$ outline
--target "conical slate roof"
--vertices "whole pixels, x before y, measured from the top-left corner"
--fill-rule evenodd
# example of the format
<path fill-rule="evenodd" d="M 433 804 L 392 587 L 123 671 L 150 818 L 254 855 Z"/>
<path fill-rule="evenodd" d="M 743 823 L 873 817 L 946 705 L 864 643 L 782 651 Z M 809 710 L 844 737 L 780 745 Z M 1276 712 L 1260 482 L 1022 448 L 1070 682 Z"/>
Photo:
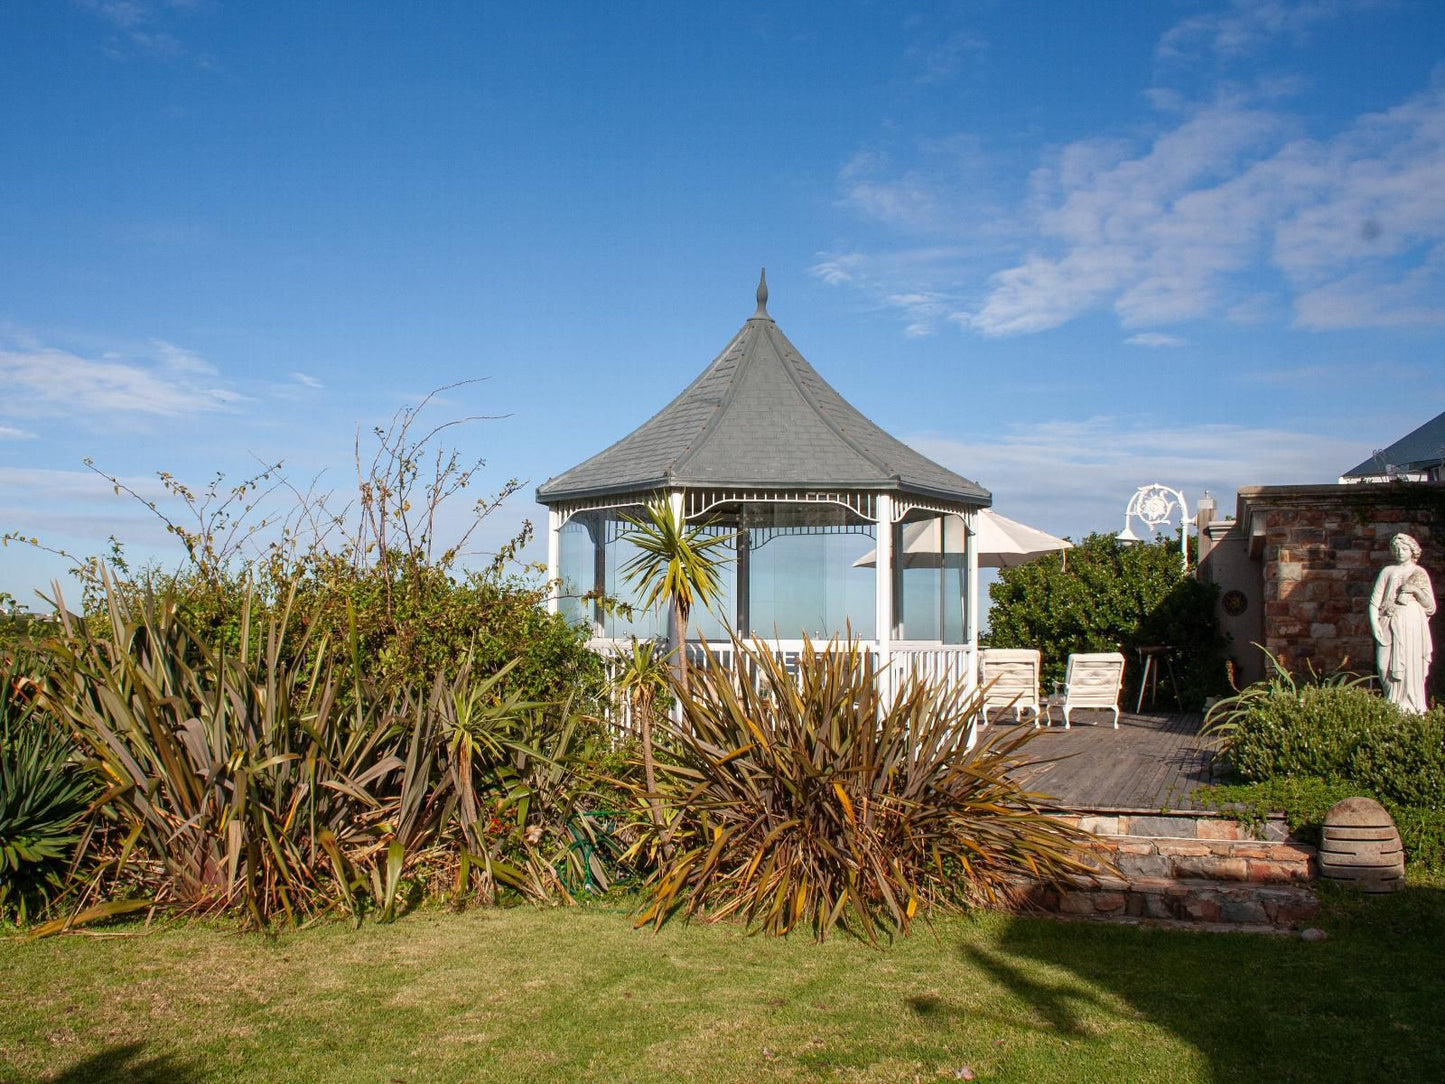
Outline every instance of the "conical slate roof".
<path fill-rule="evenodd" d="M 766 312 L 766 280 L 759 284 L 757 310 L 711 364 L 681 394 L 640 427 L 610 447 L 537 488 L 537 500 L 544 504 L 611 494 L 694 487 L 796 489 L 831 488 L 906 492 L 978 506 L 991 504 L 990 492 L 919 454 L 883 431 L 842 398 L 805 360 Z"/>

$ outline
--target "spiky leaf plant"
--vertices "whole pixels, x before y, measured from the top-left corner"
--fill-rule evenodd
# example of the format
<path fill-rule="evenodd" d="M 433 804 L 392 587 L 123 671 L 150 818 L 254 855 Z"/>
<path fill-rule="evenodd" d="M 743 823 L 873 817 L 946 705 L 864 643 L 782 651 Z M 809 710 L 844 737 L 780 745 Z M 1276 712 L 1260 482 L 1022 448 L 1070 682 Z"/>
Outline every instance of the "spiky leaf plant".
<path fill-rule="evenodd" d="M 662 822 L 661 808 L 655 795 L 656 777 L 653 726 L 658 700 L 667 695 L 669 670 L 652 641 L 640 641 L 634 637 L 631 643 L 630 654 L 622 657 L 621 667 L 614 680 L 616 689 L 626 697 L 629 703 L 633 725 L 639 734 L 649 809 L 654 825 L 660 826 Z"/>
<path fill-rule="evenodd" d="M 903 681 L 890 702 L 882 696 L 870 656 L 855 643 L 806 644 L 794 668 L 764 649 L 733 639 L 733 669 L 711 664 L 694 672 L 689 688 L 675 688 L 681 707 L 681 723 L 661 723 L 676 759 L 659 765 L 657 795 L 670 813 L 666 826 L 649 831 L 643 843 L 657 863 L 638 922 L 660 925 L 675 913 L 717 919 L 740 915 L 752 929 L 780 936 L 801 926 L 821 940 L 840 924 L 869 940 L 906 929 L 922 913 L 1008 900 L 1018 877 L 1050 879 L 1085 870 L 1078 847 L 1090 837 L 1053 817 L 1009 773 L 1024 762 L 1020 749 L 1033 731 L 968 747 L 969 721 L 979 709 L 976 695 L 911 679 Z"/>
<path fill-rule="evenodd" d="M 59 606 L 62 631 L 50 644 L 44 704 L 69 727 L 97 764 L 107 789 L 103 800 L 119 824 L 125 843 L 98 867 L 97 878 L 144 871 L 141 887 L 159 905 L 203 911 L 240 907 L 260 924 L 279 912 L 294 920 L 332 901 L 322 833 L 343 851 L 365 845 L 374 834 L 365 815 L 385 805 L 388 784 L 402 766 L 390 722 L 376 706 L 356 697 L 343 707 L 342 691 L 324 666 L 305 669 L 285 661 L 281 644 L 288 624 L 283 616 L 254 631 L 244 619 L 237 652 L 227 652 L 204 641 L 186 622 L 174 596 L 123 597 L 105 580 L 105 614 L 83 619 Z"/>
<path fill-rule="evenodd" d="M 93 776 L 75 760 L 69 739 L 46 717 L 35 710 L 29 677 L 15 664 L 0 669 L 0 781 L 0 913 L 8 912 L 24 923 L 64 888 L 65 871 L 72 857 L 97 788 Z"/>
<path fill-rule="evenodd" d="M 688 680 L 687 627 L 694 605 L 710 608 L 720 599 L 723 589 L 721 574 L 723 565 L 730 559 L 724 551 L 734 540 L 734 534 L 711 534 L 707 524 L 688 524 L 682 514 L 665 497 L 646 503 L 640 515 L 623 517 L 628 526 L 627 537 L 638 552 L 622 568 L 623 577 L 641 594 L 640 606 L 650 609 L 663 599 L 670 605 L 673 660 L 680 683 L 685 686 Z"/>
<path fill-rule="evenodd" d="M 509 668 L 474 678 L 469 661 L 429 683 L 380 694 L 363 679 L 365 664 L 354 636 L 347 683 L 324 660 L 332 653 L 288 653 L 289 602 L 254 630 L 243 613 L 236 651 L 220 649 L 188 624 L 175 596 L 116 592 L 103 576 L 105 613 L 85 620 L 60 607 L 61 631 L 49 644 L 44 701 L 96 763 L 107 788 L 102 800 L 118 827 L 118 842 L 98 864 L 88 899 L 112 894 L 119 879 L 165 909 L 243 912 L 257 925 L 296 920 L 329 908 L 394 916 L 406 878 L 426 889 L 451 884 L 456 897 L 494 900 L 501 886 L 534 900 L 568 896 L 563 880 L 598 882 L 571 848 L 584 801 L 587 750 L 580 715 L 557 705 L 532 703 L 499 688 Z"/>

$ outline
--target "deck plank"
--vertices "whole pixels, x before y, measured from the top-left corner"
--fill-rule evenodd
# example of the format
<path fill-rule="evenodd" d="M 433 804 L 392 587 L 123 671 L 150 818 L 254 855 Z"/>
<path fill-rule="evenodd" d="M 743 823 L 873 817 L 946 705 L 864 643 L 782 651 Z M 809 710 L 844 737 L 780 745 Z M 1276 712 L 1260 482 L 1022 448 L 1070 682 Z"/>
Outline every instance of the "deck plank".
<path fill-rule="evenodd" d="M 1060 726 L 1041 728 L 1023 752 L 1033 761 L 1050 761 L 1022 768 L 1020 777 L 1031 789 L 1049 795 L 1058 805 L 1078 809 L 1190 810 L 1194 806 L 1190 796 L 1199 785 L 1210 781 L 1208 741 L 1198 735 L 1203 717 L 1196 713 L 1125 714 L 1114 731 L 1108 713 L 1076 713 L 1074 726 L 1066 731 Z M 985 736 L 996 730 L 1013 732 L 1012 725 L 999 723 L 984 731 Z"/>

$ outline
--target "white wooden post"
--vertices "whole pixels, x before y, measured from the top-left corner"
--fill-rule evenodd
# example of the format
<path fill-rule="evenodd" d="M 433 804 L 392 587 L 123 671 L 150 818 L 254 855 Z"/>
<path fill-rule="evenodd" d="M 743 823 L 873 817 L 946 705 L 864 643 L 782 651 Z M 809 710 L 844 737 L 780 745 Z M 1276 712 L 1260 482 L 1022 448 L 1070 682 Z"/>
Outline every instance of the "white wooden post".
<path fill-rule="evenodd" d="M 549 508 L 548 513 L 547 565 L 548 593 L 546 608 L 549 615 L 558 613 L 561 587 L 560 578 L 560 533 L 562 525 L 562 514 L 558 509 Z"/>
<path fill-rule="evenodd" d="M 975 531 L 978 520 L 977 510 L 965 514 L 966 576 L 966 612 L 965 641 L 971 648 L 969 659 L 967 681 L 970 688 L 978 685 L 979 647 L 979 557 Z"/>
<path fill-rule="evenodd" d="M 667 498 L 670 510 L 675 521 L 681 524 L 685 523 L 685 496 L 682 490 L 669 491 Z M 669 639 L 676 638 L 679 652 L 685 654 L 688 646 L 683 638 L 682 629 L 676 628 L 674 618 L 674 608 L 666 599 L 663 604 L 667 607 L 667 626 Z"/>
<path fill-rule="evenodd" d="M 680 659 L 686 657 L 687 645 L 680 628 L 674 623 L 674 607 L 665 601 L 667 611 L 667 624 L 670 640 L 675 639 Z M 683 490 L 674 490 L 668 493 L 668 502 L 674 520 L 681 524 L 685 523 L 685 499 Z M 675 698 L 672 705 L 672 718 L 675 724 L 680 725 L 682 721 L 682 706 L 679 699 Z"/>
<path fill-rule="evenodd" d="M 878 666 L 877 679 L 881 684 L 880 693 L 885 703 L 892 704 L 891 647 L 894 605 L 893 598 L 894 563 L 893 546 L 893 512 L 891 494 L 881 493 L 876 497 L 877 525 L 875 576 L 875 634 L 878 646 Z"/>

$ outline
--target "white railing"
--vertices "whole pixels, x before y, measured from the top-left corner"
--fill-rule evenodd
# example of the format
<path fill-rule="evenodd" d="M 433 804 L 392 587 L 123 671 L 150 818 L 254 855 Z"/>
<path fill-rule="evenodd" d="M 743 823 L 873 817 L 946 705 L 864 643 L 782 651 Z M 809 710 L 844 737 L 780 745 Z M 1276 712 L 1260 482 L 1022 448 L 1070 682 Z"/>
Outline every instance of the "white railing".
<path fill-rule="evenodd" d="M 975 645 L 944 645 L 926 642 L 895 642 L 890 645 L 885 667 L 877 641 L 858 641 L 859 650 L 871 657 L 875 674 L 882 683 L 881 694 L 890 703 L 894 692 L 911 677 L 925 681 L 945 683 L 951 688 L 972 688 L 977 681 L 976 650 Z M 787 671 L 795 674 L 806 645 L 802 640 L 744 640 L 750 650 L 769 652 L 782 663 Z M 587 646 L 605 659 L 609 684 L 621 670 L 631 649 L 631 640 L 593 638 Z M 708 642 L 706 653 L 700 643 L 694 642 L 688 644 L 688 665 L 699 668 L 707 665 L 708 654 L 722 667 L 732 667 L 734 651 L 731 641 Z M 611 722 L 620 732 L 632 731 L 631 704 L 620 698 L 612 706 Z M 815 649 L 826 649 L 827 643 L 814 643 Z"/>
<path fill-rule="evenodd" d="M 945 683 L 950 687 L 971 688 L 976 681 L 976 648 L 972 645 L 943 645 L 932 643 L 896 642 L 891 645 L 889 665 L 890 675 L 895 684 L 913 676 L 925 681 Z"/>

